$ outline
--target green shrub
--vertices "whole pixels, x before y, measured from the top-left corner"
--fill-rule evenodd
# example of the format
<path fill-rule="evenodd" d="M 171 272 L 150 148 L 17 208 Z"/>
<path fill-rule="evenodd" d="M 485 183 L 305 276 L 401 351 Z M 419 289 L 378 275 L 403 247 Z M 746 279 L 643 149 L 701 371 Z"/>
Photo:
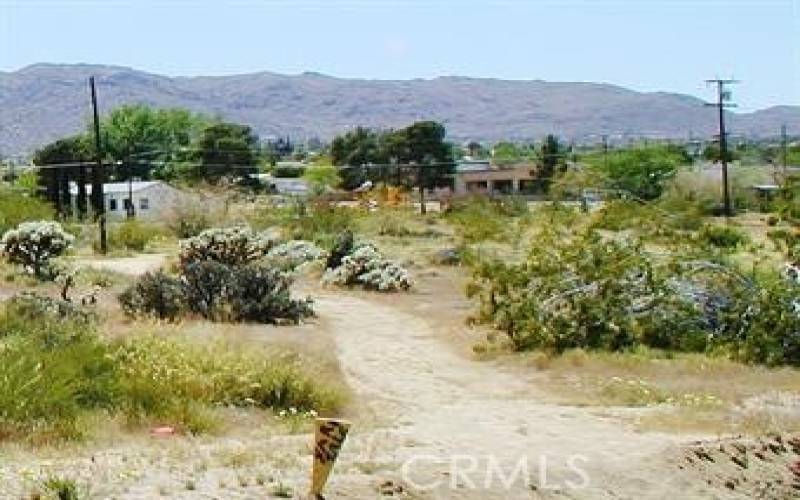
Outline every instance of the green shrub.
<path fill-rule="evenodd" d="M 509 221 L 511 220 L 507 210 L 503 208 L 501 203 L 484 196 L 475 196 L 455 201 L 447 215 L 447 220 L 455 226 L 457 233 L 465 243 L 475 243 L 489 240 L 502 241 L 507 238 L 510 227 Z"/>
<path fill-rule="evenodd" d="M 592 232 L 566 237 L 563 232 L 547 228 L 536 238 L 524 263 L 511 265 L 498 261 L 484 261 L 476 265 L 468 294 L 479 298 L 481 307 L 477 319 L 491 324 L 506 333 L 513 346 L 520 350 L 535 348 L 560 352 L 574 347 L 615 351 L 643 346 L 662 349 L 685 351 L 723 350 L 742 360 L 763 363 L 799 363 L 800 287 L 786 279 L 746 277 L 729 265 L 703 261 L 690 261 L 678 256 L 653 256 L 647 253 L 639 242 L 602 239 Z"/>
<path fill-rule="evenodd" d="M 163 231 L 159 228 L 149 224 L 141 222 L 135 219 L 131 219 L 114 226 L 108 235 L 108 244 L 111 249 L 121 249 L 140 252 L 145 250 L 146 246 L 154 239 L 162 235 Z"/>
<path fill-rule="evenodd" d="M 29 194 L 9 189 L 0 188 L 0 235 L 24 222 L 43 220 L 52 220 L 55 214 L 53 209 L 47 202 Z"/>
<path fill-rule="evenodd" d="M 168 276 L 162 270 L 152 273 L 147 273 L 142 276 L 133 284 L 120 294 L 118 298 L 124 312 L 130 316 L 145 315 L 150 315 L 160 319 L 175 320 L 186 310 L 185 297 L 182 283 L 179 279 Z"/>
<path fill-rule="evenodd" d="M 58 257 L 67 251 L 72 245 L 74 237 L 64 231 L 59 223 L 46 221 L 23 222 L 17 228 L 6 231 L 0 240 L 0 252 L 10 263 L 22 265 L 25 270 L 40 279 L 54 279 L 55 274 L 50 262 L 53 257 Z"/>
<path fill-rule="evenodd" d="M 749 242 L 749 238 L 745 233 L 740 230 L 730 226 L 712 225 L 706 225 L 702 227 L 697 236 L 700 242 L 704 244 L 719 248 L 728 249 L 733 249 Z"/>
<path fill-rule="evenodd" d="M 313 314 L 310 299 L 300 300 L 292 299 L 290 293 L 291 277 L 274 268 L 256 264 L 244 266 L 231 266 L 212 261 L 201 261 L 184 266 L 182 278 L 185 300 L 190 310 L 214 321 L 254 321 L 266 323 L 291 322 L 295 323 Z"/>
<path fill-rule="evenodd" d="M 312 241 L 321 246 L 329 247 L 337 235 L 348 229 L 352 229 L 353 224 L 354 210 L 346 207 L 338 207 L 324 202 L 307 208 L 300 215 L 290 218 L 286 221 L 289 239 L 307 240 Z"/>

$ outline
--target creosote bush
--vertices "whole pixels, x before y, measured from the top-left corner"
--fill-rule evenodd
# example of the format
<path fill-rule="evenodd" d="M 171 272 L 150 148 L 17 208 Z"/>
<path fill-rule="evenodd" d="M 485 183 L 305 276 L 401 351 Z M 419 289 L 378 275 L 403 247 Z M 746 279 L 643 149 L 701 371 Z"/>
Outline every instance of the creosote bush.
<path fill-rule="evenodd" d="M 754 362 L 799 364 L 798 347 L 800 340 L 800 286 L 785 279 L 746 276 L 730 265 L 702 260 L 688 260 L 677 255 L 653 255 L 647 252 L 640 241 L 604 238 L 593 231 L 569 233 L 548 227 L 537 235 L 524 262 L 514 265 L 492 260 L 479 262 L 474 269 L 474 278 L 467 292 L 481 302 L 477 320 L 490 323 L 506 333 L 513 346 L 518 350 L 541 349 L 561 352 L 572 347 L 617 351 L 642 346 L 679 351 L 724 352 L 737 359 Z"/>
<path fill-rule="evenodd" d="M 108 243 L 110 248 L 127 250 L 140 252 L 145 250 L 148 244 L 156 238 L 163 235 L 163 231 L 157 227 L 151 224 L 145 223 L 135 219 L 130 219 L 111 227 L 108 237 Z"/>
<path fill-rule="evenodd" d="M 21 265 L 26 271 L 41 279 L 51 279 L 55 277 L 51 264 L 51 259 L 59 256 L 66 252 L 72 245 L 74 237 L 64 231 L 59 223 L 50 221 L 40 221 L 36 222 L 24 222 L 17 227 L 6 232 L 0 240 L 0 253 L 11 263 Z"/>

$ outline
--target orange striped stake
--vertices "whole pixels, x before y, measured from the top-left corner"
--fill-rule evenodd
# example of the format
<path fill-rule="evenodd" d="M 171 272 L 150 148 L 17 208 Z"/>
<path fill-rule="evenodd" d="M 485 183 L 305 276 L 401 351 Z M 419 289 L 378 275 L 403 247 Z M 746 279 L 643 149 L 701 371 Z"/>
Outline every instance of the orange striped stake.
<path fill-rule="evenodd" d="M 322 499 L 322 491 L 329 477 L 334 464 L 351 425 L 347 420 L 324 418 L 316 418 L 315 423 L 315 435 L 310 497 L 316 499 Z"/>

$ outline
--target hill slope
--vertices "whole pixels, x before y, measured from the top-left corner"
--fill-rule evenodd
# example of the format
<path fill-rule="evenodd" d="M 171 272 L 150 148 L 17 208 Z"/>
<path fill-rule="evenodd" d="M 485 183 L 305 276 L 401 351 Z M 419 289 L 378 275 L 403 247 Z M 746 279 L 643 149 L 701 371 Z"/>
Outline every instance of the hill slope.
<path fill-rule="evenodd" d="M 642 93 L 609 84 L 524 81 L 447 77 L 399 81 L 343 79 L 312 73 L 284 75 L 267 72 L 219 77 L 166 77 L 117 66 L 36 64 L 11 73 L 0 73 L 0 154 L 24 154 L 49 141 L 84 128 L 90 116 L 86 78 L 97 75 L 101 110 L 108 110 L 125 103 L 144 103 L 156 106 L 180 106 L 249 124 L 262 136 L 289 135 L 296 138 L 317 136 L 326 139 L 353 126 L 399 127 L 421 118 L 445 121 L 451 139 L 532 139 L 551 132 L 573 139 L 598 140 L 600 134 L 627 136 L 668 137 L 706 136 L 715 133 L 716 122 L 712 110 L 703 107 L 701 99 L 672 93 Z M 783 122 L 795 130 L 800 127 L 800 106 L 780 106 L 747 114 L 731 115 L 732 132 L 759 136 L 775 134 Z"/>

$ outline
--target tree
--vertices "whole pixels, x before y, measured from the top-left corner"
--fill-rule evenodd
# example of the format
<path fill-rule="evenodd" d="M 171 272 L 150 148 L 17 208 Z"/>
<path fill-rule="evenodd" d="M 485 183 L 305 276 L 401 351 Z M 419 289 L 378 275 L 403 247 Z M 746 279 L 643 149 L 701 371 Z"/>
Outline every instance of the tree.
<path fill-rule="evenodd" d="M 86 184 L 88 179 L 86 166 L 81 164 L 93 161 L 93 150 L 88 135 L 79 134 L 54 141 L 41 148 L 34 153 L 32 160 L 34 165 L 46 167 L 39 170 L 39 183 L 42 188 L 45 198 L 53 204 L 59 214 L 64 215 L 69 215 L 71 211 L 71 201 L 69 189 L 70 182 L 75 182 L 77 187 L 77 206 L 79 218 L 87 212 L 87 199 Z"/>
<path fill-rule="evenodd" d="M 204 116 L 179 108 L 156 109 L 143 105 L 127 105 L 115 109 L 101 121 L 101 127 L 106 155 L 113 161 L 123 162 L 123 169 L 115 174 L 118 179 L 125 179 L 129 176 L 148 178 L 152 176 L 169 179 L 176 176 L 175 163 L 186 160 L 188 156 L 185 151 L 209 122 Z M 155 170 L 150 166 L 155 163 L 159 165 Z"/>
<path fill-rule="evenodd" d="M 563 171 L 565 167 L 564 154 L 563 149 L 556 136 L 549 134 L 546 137 L 539 151 L 538 168 L 538 176 L 542 181 L 545 190 L 549 189 L 550 182 L 558 170 Z"/>
<path fill-rule="evenodd" d="M 207 126 L 202 132 L 193 150 L 195 151 L 194 160 L 196 164 L 189 172 L 190 177 L 196 180 L 202 179 L 214 182 L 225 176 L 239 177 L 258 172 L 258 137 L 249 126 L 227 122 L 219 122 Z"/>
<path fill-rule="evenodd" d="M 523 153 L 518 145 L 514 143 L 505 141 L 501 141 L 494 145 L 492 149 L 492 159 L 493 163 L 499 166 L 505 166 L 515 164 L 523 160 Z"/>
<path fill-rule="evenodd" d="M 718 143 L 713 143 L 706 146 L 703 150 L 702 154 L 704 159 L 708 161 L 715 162 L 720 162 L 722 158 L 720 147 Z M 727 149 L 726 162 L 730 163 L 739 158 L 739 154 L 735 150 L 734 148 L 728 147 Z"/>
<path fill-rule="evenodd" d="M 646 200 L 656 199 L 661 195 L 666 181 L 674 176 L 678 167 L 687 163 L 685 156 L 668 146 L 658 145 L 620 149 L 604 154 L 596 154 L 584 159 L 590 166 L 603 172 L 608 179 L 609 187 L 627 192 L 639 198 Z"/>
<path fill-rule="evenodd" d="M 309 183 L 312 193 L 319 195 L 325 193 L 328 189 L 337 187 L 341 182 L 341 178 L 336 167 L 319 165 L 307 167 L 302 177 Z"/>

